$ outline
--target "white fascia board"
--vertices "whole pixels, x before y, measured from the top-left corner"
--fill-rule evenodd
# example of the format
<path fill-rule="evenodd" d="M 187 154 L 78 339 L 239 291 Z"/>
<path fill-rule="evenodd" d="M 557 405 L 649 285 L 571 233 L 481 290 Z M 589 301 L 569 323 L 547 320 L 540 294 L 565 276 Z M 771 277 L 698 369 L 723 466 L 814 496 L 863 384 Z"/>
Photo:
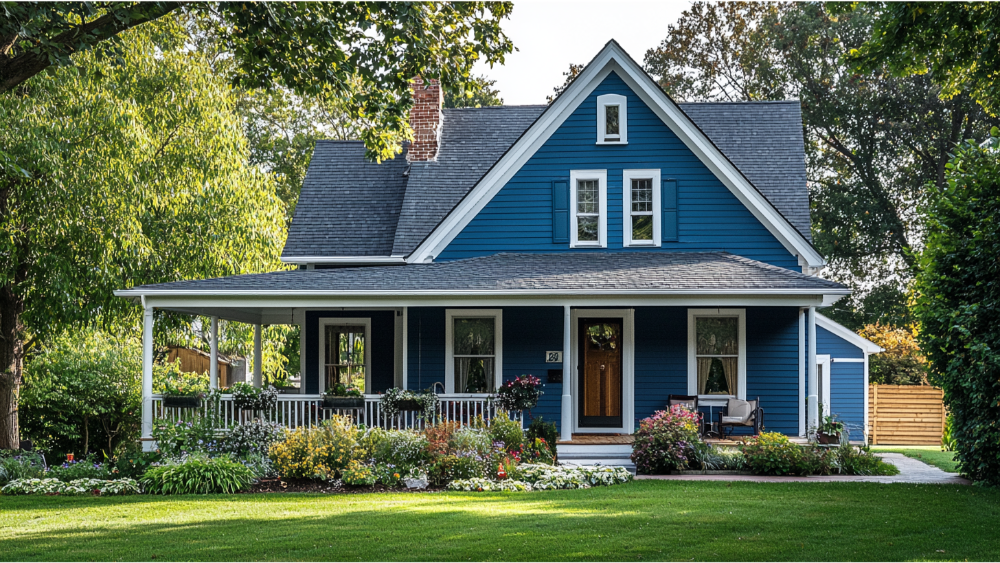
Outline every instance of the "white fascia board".
<path fill-rule="evenodd" d="M 339 256 L 335 257 L 313 256 L 305 256 L 303 257 L 280 258 L 282 263 L 303 265 L 308 264 L 364 265 L 406 264 L 405 257 L 400 256 L 380 257 L 347 257 Z"/>
<path fill-rule="evenodd" d="M 450 297 L 507 296 L 511 297 L 534 296 L 578 296 L 582 295 L 599 297 L 608 295 L 651 296 L 780 296 L 784 295 L 795 296 L 809 295 L 822 298 L 830 294 L 847 295 L 851 290 L 831 290 L 821 291 L 804 289 L 744 290 L 647 290 L 638 289 L 602 290 L 580 289 L 553 290 L 543 289 L 503 290 L 304 290 L 144 290 L 115 290 L 115 295 L 121 297 L 133 297 L 144 296 L 148 298 L 156 296 L 185 297 L 262 297 L 266 298 L 307 296 L 324 297 L 342 296 L 347 297 L 383 297 L 406 296 Z"/>
<path fill-rule="evenodd" d="M 409 257 L 406 261 L 416 263 L 432 260 L 454 239 L 607 76 L 613 71 L 632 89 L 778 240 L 792 254 L 805 262 L 807 269 L 818 269 L 825 265 L 824 259 L 812 246 L 737 169 L 678 106 L 672 102 L 638 65 L 613 40 L 595 58 L 552 105 L 543 114 Z"/>
<path fill-rule="evenodd" d="M 836 322 L 816 312 L 816 324 L 829 331 L 839 337 L 862 349 L 866 354 L 877 353 L 882 353 L 884 349 Z M 837 360 L 841 362 L 847 360 Z"/>

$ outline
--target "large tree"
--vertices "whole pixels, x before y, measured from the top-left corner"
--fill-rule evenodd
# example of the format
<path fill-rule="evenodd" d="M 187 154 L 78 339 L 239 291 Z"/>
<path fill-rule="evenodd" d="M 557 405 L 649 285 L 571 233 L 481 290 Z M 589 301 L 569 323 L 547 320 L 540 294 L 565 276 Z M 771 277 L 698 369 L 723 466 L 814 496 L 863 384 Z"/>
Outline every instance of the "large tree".
<path fill-rule="evenodd" d="M 246 144 L 227 84 L 212 74 L 203 56 L 185 51 L 183 29 L 175 22 L 167 21 L 123 34 L 117 59 L 92 52 L 77 54 L 78 65 L 62 67 L 23 83 L 17 91 L 0 96 L 0 143 L 9 159 L 0 181 L 0 367 L 0 448 L 16 447 L 18 435 L 17 404 L 23 358 L 32 346 L 67 326 L 95 323 L 124 324 L 134 319 L 136 308 L 112 295 L 113 290 L 141 283 L 261 271 L 279 267 L 278 255 L 285 234 L 282 207 L 270 178 L 248 164 Z"/>
<path fill-rule="evenodd" d="M 4 19 L 0 19 L 0 93 L 10 91 L 47 68 L 74 64 L 73 54 L 96 48 L 103 53 L 113 54 L 124 31 L 176 12 L 185 12 L 206 22 L 206 26 L 234 62 L 233 84 L 246 88 L 269 88 L 278 81 L 299 95 L 333 94 L 351 100 L 346 106 L 352 117 L 368 124 L 361 133 L 372 158 L 381 160 L 399 152 L 399 133 L 409 133 L 406 118 L 411 101 L 407 82 L 416 75 L 441 79 L 442 83 L 461 87 L 468 81 L 470 68 L 481 57 L 491 64 L 502 60 L 514 48 L 500 28 L 500 21 L 509 16 L 513 5 L 508 2 L 206 2 L 3 2 Z M 359 78 L 363 87 L 355 87 Z"/>
<path fill-rule="evenodd" d="M 965 138 L 984 139 L 994 121 L 967 95 L 960 93 L 944 101 L 928 76 L 897 78 L 880 66 L 859 73 L 843 61 L 845 53 L 862 45 L 872 32 L 872 18 L 866 13 L 847 13 L 833 19 L 819 3 L 771 4 L 735 2 L 718 4 L 696 3 L 674 25 L 668 26 L 667 39 L 646 54 L 645 65 L 669 94 L 681 100 L 744 101 L 798 98 L 802 105 L 815 244 L 829 260 L 828 275 L 852 285 L 857 295 L 834 308 L 833 316 L 853 328 L 878 321 L 899 325 L 909 322 L 906 285 L 913 275 L 913 250 L 921 245 L 922 227 L 917 207 L 926 197 L 925 182 L 942 185 L 949 152 Z"/>

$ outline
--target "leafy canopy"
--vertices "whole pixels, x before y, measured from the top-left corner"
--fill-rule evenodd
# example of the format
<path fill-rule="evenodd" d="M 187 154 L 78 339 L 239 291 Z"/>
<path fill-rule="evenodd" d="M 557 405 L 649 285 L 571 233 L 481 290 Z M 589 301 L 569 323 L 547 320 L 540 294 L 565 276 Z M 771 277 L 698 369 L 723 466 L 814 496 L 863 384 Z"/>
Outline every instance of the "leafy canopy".
<path fill-rule="evenodd" d="M 277 82 L 299 95 L 331 94 L 350 100 L 346 106 L 350 117 L 366 124 L 361 135 L 372 159 L 381 160 L 400 152 L 400 135 L 409 135 L 407 113 L 411 100 L 407 82 L 418 74 L 455 87 L 464 87 L 473 64 L 481 57 L 491 64 L 501 62 L 514 46 L 500 29 L 500 22 L 512 12 L 511 2 L 273 2 L 222 2 L 200 3 L 162 2 L 62 2 L 58 3 L 6 2 L 1 6 L 5 16 L 0 21 L 0 93 L 9 91 L 50 67 L 79 64 L 72 55 L 94 49 L 113 58 L 122 46 L 121 32 L 175 12 L 183 12 L 204 21 L 233 63 L 232 83 L 245 89 L 270 88 Z M 356 79 L 364 86 L 355 89 Z"/>

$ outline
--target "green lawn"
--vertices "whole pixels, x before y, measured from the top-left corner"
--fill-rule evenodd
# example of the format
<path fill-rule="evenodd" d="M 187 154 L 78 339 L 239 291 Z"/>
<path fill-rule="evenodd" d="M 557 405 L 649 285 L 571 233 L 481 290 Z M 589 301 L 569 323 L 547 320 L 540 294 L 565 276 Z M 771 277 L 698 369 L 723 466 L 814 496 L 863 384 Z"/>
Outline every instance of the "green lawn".
<path fill-rule="evenodd" d="M 943 452 L 939 446 L 871 446 L 872 451 L 900 453 L 923 462 L 937 467 L 947 472 L 954 473 L 958 472 L 958 463 L 954 459 L 954 452 Z"/>
<path fill-rule="evenodd" d="M 1000 542 L 995 529 L 1000 517 L 1000 491 L 975 487 L 861 483 L 748 483 L 643 481 L 610 488 L 528 493 L 478 493 L 390 494 L 328 496 L 287 494 L 192 497 L 126 497 L 122 498 L 0 497 L 0 557 L 4 560 L 463 560 L 1000 560 Z"/>

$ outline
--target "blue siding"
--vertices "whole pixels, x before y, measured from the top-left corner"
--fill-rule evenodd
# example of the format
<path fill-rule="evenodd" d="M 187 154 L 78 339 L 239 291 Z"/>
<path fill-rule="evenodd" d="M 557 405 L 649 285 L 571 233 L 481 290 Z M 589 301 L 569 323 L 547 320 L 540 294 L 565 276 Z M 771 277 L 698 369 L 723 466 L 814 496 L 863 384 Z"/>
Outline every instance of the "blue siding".
<path fill-rule="evenodd" d="M 680 307 L 642 307 L 635 310 L 634 324 L 635 350 L 634 380 L 636 428 L 639 420 L 652 415 L 655 411 L 664 409 L 670 394 L 686 395 L 688 386 L 687 365 L 687 309 Z"/>
<path fill-rule="evenodd" d="M 838 362 L 834 360 L 831 365 L 830 412 L 837 414 L 847 427 L 852 440 L 862 440 L 864 433 L 864 410 L 865 392 L 864 363 L 858 362 Z"/>
<path fill-rule="evenodd" d="M 551 350 L 561 350 L 563 345 L 563 307 L 503 307 L 503 381 L 509 381 L 520 375 L 531 374 L 540 378 L 543 385 L 543 393 L 536 408 L 530 414 L 535 417 L 542 416 L 544 420 L 560 424 L 562 383 L 548 383 L 548 369 L 562 369 L 562 364 L 549 364 L 545 362 L 545 352 Z M 527 417 L 526 424 L 531 420 Z"/>
<path fill-rule="evenodd" d="M 567 180 L 571 169 L 608 169 L 608 250 L 655 252 L 659 249 L 623 248 L 622 169 L 660 168 L 663 180 L 677 180 L 678 200 L 678 241 L 663 243 L 662 249 L 673 251 L 726 251 L 799 272 L 797 261 L 681 141 L 625 84 L 616 74 L 611 73 L 436 259 L 447 260 L 492 254 L 500 251 L 541 252 L 568 251 L 568 243 L 553 243 L 552 181 Z M 596 145 L 596 96 L 610 93 L 628 96 L 628 146 Z M 579 252 L 594 251 L 590 249 L 573 249 Z"/>
<path fill-rule="evenodd" d="M 421 390 L 429 388 L 436 382 L 444 383 L 445 340 L 445 309 L 440 307 L 428 307 L 424 308 L 410 307 L 408 311 L 408 346 L 407 385 L 410 390 Z"/>
<path fill-rule="evenodd" d="M 747 398 L 760 397 L 762 406 L 765 410 L 765 428 L 769 431 L 775 431 L 797 436 L 799 427 L 799 412 L 798 407 L 799 387 L 798 308 L 767 307 L 763 308 L 747 308 Z"/>
<path fill-rule="evenodd" d="M 817 325 L 817 353 L 821 355 L 830 355 L 831 358 L 864 358 L 864 353 L 862 349 L 822 327 Z"/>
<path fill-rule="evenodd" d="M 319 393 L 320 366 L 319 349 L 319 318 L 372 318 L 370 350 L 371 357 L 371 371 L 370 378 L 371 388 L 367 392 L 378 393 L 392 387 L 394 383 L 395 359 L 395 311 L 306 311 L 305 368 L 305 392 L 309 394 Z"/>

